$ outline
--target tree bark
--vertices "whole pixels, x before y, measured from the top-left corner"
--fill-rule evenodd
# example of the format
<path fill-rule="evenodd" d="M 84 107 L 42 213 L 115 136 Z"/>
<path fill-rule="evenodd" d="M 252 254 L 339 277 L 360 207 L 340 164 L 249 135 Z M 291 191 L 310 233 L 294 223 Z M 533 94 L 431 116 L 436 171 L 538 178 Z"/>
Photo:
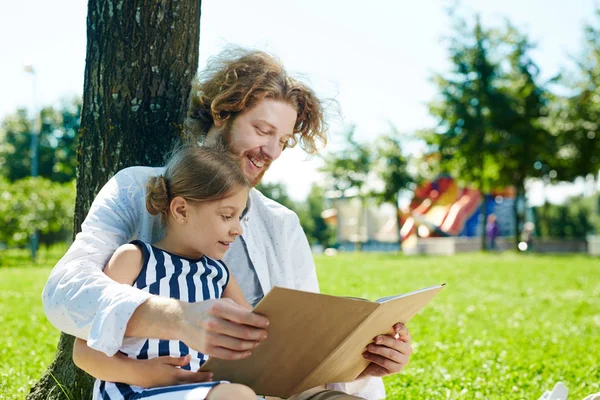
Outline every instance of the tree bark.
<path fill-rule="evenodd" d="M 524 180 L 520 175 L 515 183 L 515 201 L 513 206 L 514 216 L 514 220 L 515 224 L 514 229 L 515 251 L 519 252 L 519 244 L 521 241 L 522 231 L 521 227 L 525 219 L 525 214 L 521 215 L 519 208 L 518 199 L 519 201 L 520 196 L 523 202 L 523 210 L 526 209 L 525 188 Z"/>
<path fill-rule="evenodd" d="M 92 202 L 99 189 L 120 169 L 134 165 L 158 166 L 164 162 L 165 155 L 177 139 L 183 136 L 183 120 L 186 113 L 191 82 L 198 68 L 201 0 L 158 1 L 150 2 L 139 0 L 88 0 L 87 44 L 83 104 L 78 150 L 77 191 L 73 232 L 78 232 Z M 73 337 L 62 333 L 58 346 L 56 358 L 37 384 L 30 391 L 27 399 L 91 399 L 92 378 L 74 366 L 71 358 Z"/>

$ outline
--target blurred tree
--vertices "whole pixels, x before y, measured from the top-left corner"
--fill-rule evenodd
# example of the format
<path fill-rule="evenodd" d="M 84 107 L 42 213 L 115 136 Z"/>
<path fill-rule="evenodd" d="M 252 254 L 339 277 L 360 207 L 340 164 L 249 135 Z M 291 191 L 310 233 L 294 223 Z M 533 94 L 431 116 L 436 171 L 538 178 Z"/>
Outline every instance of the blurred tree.
<path fill-rule="evenodd" d="M 307 198 L 307 210 L 310 217 L 311 224 L 305 228 L 306 234 L 314 241 L 312 242 L 320 244 L 325 248 L 330 247 L 336 242 L 336 235 L 335 228 L 326 223 L 321 215 L 325 208 L 326 201 L 325 196 L 325 189 L 315 184 L 313 184 L 310 192 Z"/>
<path fill-rule="evenodd" d="M 263 195 L 296 212 L 298 211 L 298 205 L 290 198 L 285 185 L 279 182 L 271 183 L 260 182 L 256 187 Z"/>
<path fill-rule="evenodd" d="M 296 202 L 289 197 L 286 186 L 281 183 L 265 183 L 261 182 L 256 187 L 263 195 L 276 201 L 296 213 L 310 244 L 321 244 L 325 246 L 329 246 L 333 244 L 335 240 L 335 233 L 333 229 L 327 225 L 321 216 L 325 204 L 324 191 L 325 190 L 314 184 L 306 200 L 304 203 Z"/>
<path fill-rule="evenodd" d="M 374 167 L 384 184 L 383 190 L 372 194 L 379 202 L 386 202 L 395 206 L 399 245 L 401 245 L 400 229 L 402 224 L 399 203 L 399 195 L 401 190 L 409 190 L 411 185 L 414 181 L 407 170 L 408 164 L 407 160 L 402 153 L 402 148 L 400 135 L 393 126 L 392 131 L 389 135 L 380 137 L 376 145 Z"/>
<path fill-rule="evenodd" d="M 159 2 L 103 0 L 89 0 L 88 5 L 86 61 L 81 126 L 79 130 L 77 188 L 74 222 L 74 231 L 78 232 L 96 193 L 118 170 L 131 165 L 160 165 L 175 140 L 183 135 L 182 124 L 186 114 L 192 79 L 197 71 L 199 55 L 200 0 L 189 0 L 174 2 Z M 92 378 L 74 366 L 72 359 L 73 337 L 63 334 L 59 342 L 56 358 L 42 378 L 30 391 L 28 399 L 53 399 L 64 398 L 63 387 L 69 388 L 72 398 L 91 398 Z M 57 381 L 63 386 L 57 387 Z"/>
<path fill-rule="evenodd" d="M 43 108 L 40 113 L 41 120 L 39 136 L 39 175 L 57 182 L 66 182 L 74 180 L 77 162 L 76 146 L 81 110 L 81 100 L 75 100 L 58 108 L 50 107 Z M 21 109 L 3 119 L 0 129 L 0 173 L 11 181 L 15 181 L 30 176 L 31 170 L 30 138 L 33 121 L 29 118 L 26 110 Z"/>
<path fill-rule="evenodd" d="M 595 24 L 587 24 L 584 29 L 584 36 L 585 40 L 583 53 L 577 60 L 577 69 L 573 78 L 566 82 L 566 86 L 570 89 L 571 94 L 566 98 L 553 120 L 560 145 L 558 155 L 562 163 L 559 170 L 560 177 L 570 181 L 579 176 L 585 177 L 590 174 L 596 179 L 600 168 L 600 29 L 600 8 L 595 15 L 596 19 Z"/>
<path fill-rule="evenodd" d="M 576 239 L 586 239 L 587 235 L 593 233 L 595 229 L 593 220 L 591 198 L 577 197 L 573 197 L 566 200 L 565 204 L 557 205 L 546 203 L 541 206 L 533 208 L 534 217 L 536 222 L 536 236 L 543 238 Z"/>
<path fill-rule="evenodd" d="M 430 104 L 430 113 L 440 121 L 435 135 L 427 136 L 434 150 L 440 153 L 440 172 L 448 173 L 466 184 L 473 185 L 482 192 L 490 191 L 499 179 L 499 167 L 497 163 L 498 149 L 498 123 L 506 118 L 511 112 L 508 100 L 500 89 L 502 76 L 497 51 L 499 42 L 497 32 L 483 29 L 478 16 L 474 26 L 471 30 L 462 19 L 457 22 L 454 36 L 450 38 L 449 51 L 452 71 L 445 76 L 436 74 L 434 81 L 439 91 L 438 99 Z M 485 250 L 485 229 L 482 229 L 481 248 Z M 482 216 L 486 214 L 485 201 L 482 205 Z"/>
<path fill-rule="evenodd" d="M 497 184 L 510 185 L 516 188 L 516 198 L 525 201 L 525 179 L 539 176 L 541 165 L 555 165 L 556 139 L 545 127 L 542 119 L 548 115 L 547 105 L 551 96 L 542 84 L 538 83 L 539 68 L 529 55 L 533 47 L 528 38 L 512 26 L 508 24 L 504 38 L 504 43 L 509 49 L 507 56 L 507 71 L 499 87 L 511 107 L 503 114 L 503 118 L 496 121 L 498 142 L 496 146 L 499 156 L 496 161 L 500 165 Z M 524 208 L 518 206 L 519 202 L 515 200 L 513 209 L 515 221 L 514 227 L 515 249 L 518 249 L 521 234 Z"/>
<path fill-rule="evenodd" d="M 32 233 L 36 231 L 40 233 L 41 243 L 47 245 L 60 241 L 65 241 L 72 228 L 75 194 L 75 182 L 61 183 L 53 182 L 45 178 L 37 177 L 21 179 L 13 183 L 0 177 L 0 227 L 0 242 L 8 246 L 22 246 L 26 245 Z"/>
<path fill-rule="evenodd" d="M 341 191 L 346 197 L 351 188 L 354 190 L 361 203 L 360 215 L 357 225 L 357 245 L 360 248 L 361 241 L 363 237 L 361 230 L 364 224 L 364 215 L 366 199 L 369 195 L 364 191 L 365 187 L 372 162 L 372 153 L 368 145 L 358 142 L 354 136 L 356 127 L 352 126 L 345 132 L 342 147 L 339 151 L 330 153 L 324 157 L 325 164 L 321 169 L 327 176 L 332 189 Z"/>

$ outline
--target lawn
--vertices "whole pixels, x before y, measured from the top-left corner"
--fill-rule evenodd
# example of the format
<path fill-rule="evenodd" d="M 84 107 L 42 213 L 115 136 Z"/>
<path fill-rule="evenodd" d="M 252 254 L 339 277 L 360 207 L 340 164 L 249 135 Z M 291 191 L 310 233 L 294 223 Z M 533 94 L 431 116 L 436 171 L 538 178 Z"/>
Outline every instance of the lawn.
<path fill-rule="evenodd" d="M 450 257 L 409 257 L 387 254 L 353 254 L 330 257 L 318 257 L 316 261 L 322 291 L 333 294 L 365 297 L 373 299 L 446 282 L 448 286 L 409 324 L 414 340 L 411 361 L 402 374 L 385 380 L 389 399 L 443 399 L 447 398 L 536 399 L 557 381 L 563 381 L 570 390 L 570 399 L 579 399 L 590 393 L 600 391 L 600 334 L 600 260 L 581 256 L 535 256 L 507 253 L 500 255 L 469 254 Z M 41 306 L 40 293 L 53 261 L 50 256 L 41 266 L 24 268 L 12 256 L 4 257 L 0 275 L 0 398 L 22 398 L 52 360 L 59 335 L 46 320 Z"/>

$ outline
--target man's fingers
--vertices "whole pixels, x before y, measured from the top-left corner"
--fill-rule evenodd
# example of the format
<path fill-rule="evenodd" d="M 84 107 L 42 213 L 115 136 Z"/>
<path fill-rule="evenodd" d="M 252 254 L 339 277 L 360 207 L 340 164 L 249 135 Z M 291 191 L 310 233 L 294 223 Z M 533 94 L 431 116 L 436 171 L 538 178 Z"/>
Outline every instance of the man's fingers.
<path fill-rule="evenodd" d="M 212 316 L 205 320 L 205 329 L 209 334 L 220 335 L 224 335 L 244 341 L 249 341 L 253 342 L 263 340 L 266 338 L 267 334 L 266 330 L 253 327 L 233 322 L 222 317 Z"/>
<path fill-rule="evenodd" d="M 219 347 L 209 347 L 207 354 L 209 354 L 213 357 L 226 360 L 239 360 L 248 357 L 251 353 L 248 351 L 240 351 L 230 350 L 225 348 Z"/>
<path fill-rule="evenodd" d="M 387 374 L 399 372 L 408 362 L 408 357 L 403 355 L 400 356 L 402 362 L 397 362 L 384 356 L 383 356 L 369 352 L 363 354 L 364 358 L 378 365 L 386 370 Z"/>
<path fill-rule="evenodd" d="M 373 346 L 376 345 L 386 347 L 397 351 L 403 354 L 408 355 L 412 354 L 412 346 L 407 342 L 402 341 L 388 335 L 378 335 L 374 340 Z"/>
<path fill-rule="evenodd" d="M 225 319 L 236 323 L 258 328 L 265 328 L 268 326 L 269 322 L 267 318 L 254 313 L 246 309 L 232 301 L 227 301 L 228 299 L 223 299 L 223 301 L 217 301 L 212 304 L 210 312 L 213 316 Z"/>
<path fill-rule="evenodd" d="M 400 351 L 386 346 L 381 346 L 370 344 L 367 348 L 367 352 L 373 354 L 379 355 L 388 359 L 396 363 L 406 363 L 411 350 L 405 349 L 401 349 L 409 353 L 405 353 Z M 411 346 L 403 342 L 399 342 L 402 346 Z"/>
<path fill-rule="evenodd" d="M 226 349 L 238 351 L 243 351 L 252 350 L 260 344 L 260 341 L 255 341 L 243 340 L 229 336 L 221 334 L 215 334 L 209 333 L 208 335 L 210 342 L 213 346 L 217 347 L 221 347 Z"/>
<path fill-rule="evenodd" d="M 393 329 L 395 334 L 398 335 L 398 339 L 404 342 L 410 343 L 412 339 L 410 333 L 408 329 L 405 325 L 401 323 L 398 323 L 394 325 Z"/>

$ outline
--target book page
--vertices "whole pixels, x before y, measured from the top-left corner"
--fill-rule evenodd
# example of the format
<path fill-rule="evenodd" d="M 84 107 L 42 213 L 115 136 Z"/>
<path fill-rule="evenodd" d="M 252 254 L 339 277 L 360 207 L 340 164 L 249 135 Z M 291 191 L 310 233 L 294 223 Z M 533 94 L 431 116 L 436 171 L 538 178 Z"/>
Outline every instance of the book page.
<path fill-rule="evenodd" d="M 396 297 L 381 304 L 332 354 L 328 359 L 319 366 L 300 386 L 296 388 L 296 392 L 304 390 L 327 383 L 338 382 L 347 382 L 355 380 L 358 376 L 368 365 L 369 361 L 363 358 L 362 354 L 377 335 L 389 333 L 394 324 L 399 322 L 406 323 L 434 297 L 443 287 L 443 285 L 428 288 Z"/>
<path fill-rule="evenodd" d="M 398 295 L 383 297 L 374 301 L 377 303 L 384 303 L 390 300 L 392 300 L 403 297 L 430 290 L 438 287 L 442 287 L 446 285 L 444 282 L 442 285 L 436 286 L 426 288 L 411 292 Z"/>
<path fill-rule="evenodd" d="M 274 287 L 256 307 L 254 311 L 269 318 L 268 338 L 252 352 L 251 356 L 243 360 L 229 361 L 211 358 L 201 367 L 202 371 L 212 371 L 214 380 L 222 379 L 247 385 L 254 389 L 258 394 L 282 397 L 289 397 L 297 386 L 303 381 L 379 306 L 377 303 Z"/>

